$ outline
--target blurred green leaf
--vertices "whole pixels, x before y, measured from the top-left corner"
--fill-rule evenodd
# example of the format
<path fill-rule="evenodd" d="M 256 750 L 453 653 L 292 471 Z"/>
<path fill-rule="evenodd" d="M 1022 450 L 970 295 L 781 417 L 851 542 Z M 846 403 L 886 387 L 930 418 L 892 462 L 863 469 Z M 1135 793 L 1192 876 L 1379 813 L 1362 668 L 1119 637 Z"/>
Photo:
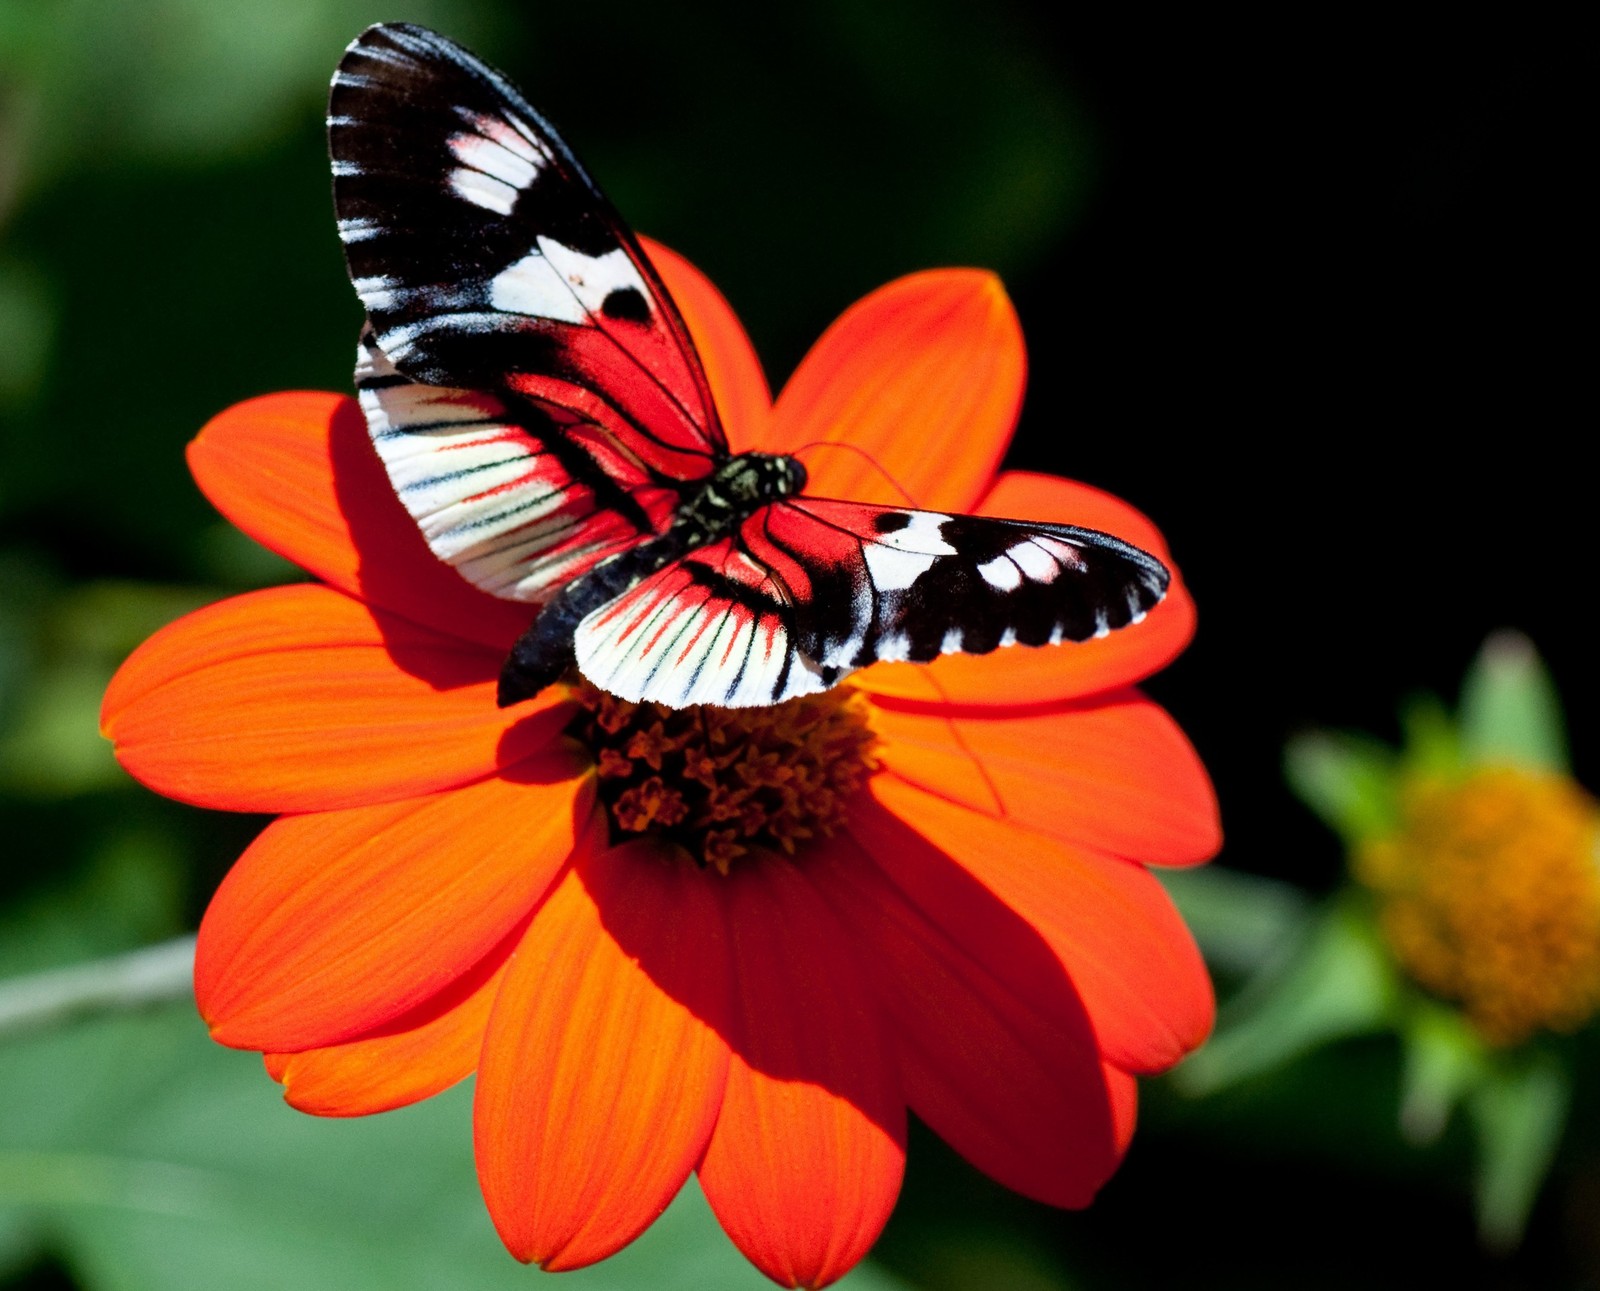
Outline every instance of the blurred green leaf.
<path fill-rule="evenodd" d="M 1060 1257 L 1044 1245 L 1016 1232 L 999 1232 L 979 1226 L 943 1226 L 928 1233 L 918 1246 L 913 1268 L 917 1285 L 931 1291 L 969 1291 L 973 1288 L 1003 1288 L 1007 1291 L 1069 1291 L 1080 1284 L 1060 1269 Z"/>
<path fill-rule="evenodd" d="M 304 570 L 266 547 L 225 521 L 219 521 L 205 528 L 197 540 L 197 560 L 202 575 L 227 588 L 256 588 L 305 581 L 308 577 Z"/>
<path fill-rule="evenodd" d="M 1572 1093 L 1570 1077 L 1561 1062 L 1548 1054 L 1536 1054 L 1508 1062 L 1483 1081 L 1467 1104 L 1479 1136 L 1479 1157 L 1475 1193 L 1480 1238 L 1489 1249 L 1505 1252 L 1519 1245 L 1535 1200 L 1552 1163 L 1566 1120 Z"/>
<path fill-rule="evenodd" d="M 80 585 L 58 600 L 50 612 L 49 633 L 58 652 L 85 656 L 115 665 L 157 630 L 187 613 L 222 598 L 216 589 L 106 580 Z"/>
<path fill-rule="evenodd" d="M 24 695 L 28 680 L 37 666 L 41 645 L 38 628 L 39 617 L 55 593 L 56 579 L 39 561 L 22 552 L 0 550 L 0 731 L 2 735 Z"/>
<path fill-rule="evenodd" d="M 1490 1074 L 1484 1043 L 1458 1011 L 1424 1001 L 1416 1002 L 1401 1030 L 1404 1051 L 1401 1082 L 1400 1128 L 1408 1141 L 1421 1146 L 1438 1140 L 1456 1106 Z"/>
<path fill-rule="evenodd" d="M 255 1057 L 216 1047 L 188 1005 L 90 1023 L 0 1046 L 0 1232 L 32 1232 L 93 1291 L 282 1291 L 366 1291 L 434 1291 L 442 1286 L 525 1291 L 533 1274 L 506 1254 L 482 1206 L 471 1157 L 471 1089 L 465 1085 L 417 1107 L 366 1119 L 331 1121 L 302 1116 L 281 1103 Z M 724 1237 L 693 1184 L 641 1240 L 616 1258 L 562 1279 L 578 1291 L 769 1286 Z M 901 1284 L 868 1266 L 842 1283 L 859 1291 L 890 1291 Z"/>
<path fill-rule="evenodd" d="M 0 1208 L 0 1279 L 4 1279 L 22 1270 L 30 1261 L 39 1244 L 39 1237 L 28 1217 L 17 1211 Z"/>
<path fill-rule="evenodd" d="M 8 44 L 24 168 L 23 187 L 35 187 L 75 164 L 113 162 L 120 159 L 202 161 L 254 151 L 291 128 L 305 112 L 319 115 L 332 67 L 343 47 L 371 22 L 404 18 L 450 29 L 464 40 L 484 33 L 485 22 L 462 0 L 413 0 L 398 4 L 361 0 L 281 0 L 267 7 L 217 5 L 204 0 L 147 0 L 109 5 L 101 0 L 8 0 L 0 10 L 0 30 Z"/>
<path fill-rule="evenodd" d="M 18 796 L 38 798 L 65 797 L 114 786 L 126 780 L 99 729 L 99 710 L 106 686 L 125 656 L 159 627 L 218 596 L 213 591 L 108 581 L 89 584 L 35 605 L 29 626 L 32 637 L 28 671 L 13 681 L 10 701 L 0 706 L 0 786 Z M 0 629 L 0 673 L 5 672 L 4 631 Z"/>
<path fill-rule="evenodd" d="M 56 303 L 47 278 L 34 266 L 11 257 L 0 258 L 0 411 L 10 412 L 33 396 L 39 390 L 47 368 L 56 327 Z"/>
<path fill-rule="evenodd" d="M 1268 965 L 1281 963 L 1304 937 L 1311 917 L 1311 902 L 1291 885 L 1211 866 L 1154 871 L 1174 901 L 1211 967 L 1240 974 L 1255 973 Z"/>
<path fill-rule="evenodd" d="M 1223 1013 L 1213 1038 L 1177 1070 L 1174 1083 L 1185 1093 L 1201 1097 L 1267 1072 L 1335 1039 L 1381 1030 L 1393 1024 L 1398 991 L 1393 969 L 1368 918 L 1349 903 L 1334 903 L 1311 925 L 1299 954 L 1288 965 L 1267 971 L 1251 982 Z"/>
<path fill-rule="evenodd" d="M 88 865 L 76 879 L 0 912 L 0 980 L 97 959 L 175 935 L 181 928 L 181 877 L 185 860 L 175 840 L 159 832 L 133 825 L 87 841 Z"/>
<path fill-rule="evenodd" d="M 1396 756 L 1388 747 L 1362 736 L 1318 731 L 1290 739 L 1285 752 L 1285 775 L 1295 794 L 1348 843 L 1393 831 L 1397 818 L 1395 787 Z"/>
<path fill-rule="evenodd" d="M 71 795 L 115 785 L 124 777 L 98 727 L 99 705 L 112 671 L 108 665 L 75 662 L 49 670 L 36 679 L 12 728 L 0 742 L 0 784 L 19 796 Z"/>
<path fill-rule="evenodd" d="M 1553 682 L 1533 644 L 1525 635 L 1510 630 L 1496 633 L 1487 640 L 1465 678 L 1460 709 L 1460 731 L 1464 753 L 1471 762 L 1511 764 L 1566 773 L 1570 770 L 1561 704 Z"/>

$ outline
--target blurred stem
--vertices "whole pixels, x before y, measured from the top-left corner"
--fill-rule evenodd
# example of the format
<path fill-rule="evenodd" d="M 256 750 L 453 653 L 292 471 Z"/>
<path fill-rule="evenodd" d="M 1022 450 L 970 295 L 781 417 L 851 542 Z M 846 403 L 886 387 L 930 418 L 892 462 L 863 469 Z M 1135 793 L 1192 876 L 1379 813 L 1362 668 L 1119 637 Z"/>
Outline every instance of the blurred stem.
<path fill-rule="evenodd" d="M 196 1216 L 217 1213 L 227 1190 L 227 1179 L 215 1173 L 162 1161 L 151 1161 L 82 1152 L 0 1151 L 0 1203 L 31 1205 L 101 1205 L 157 1214 Z"/>
<path fill-rule="evenodd" d="M 84 1015 L 112 1011 L 125 1011 L 191 996 L 195 938 L 190 935 L 114 957 L 0 982 L 0 1041 L 22 1032 L 52 1026 Z"/>

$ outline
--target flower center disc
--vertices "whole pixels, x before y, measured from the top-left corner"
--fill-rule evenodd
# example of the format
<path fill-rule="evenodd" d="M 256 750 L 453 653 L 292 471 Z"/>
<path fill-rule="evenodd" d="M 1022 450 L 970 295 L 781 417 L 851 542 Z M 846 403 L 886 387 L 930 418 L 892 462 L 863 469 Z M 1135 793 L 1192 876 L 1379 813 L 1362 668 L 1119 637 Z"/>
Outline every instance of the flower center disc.
<path fill-rule="evenodd" d="M 790 855 L 808 839 L 830 836 L 844 821 L 849 801 L 876 766 L 872 753 L 877 740 L 868 723 L 864 697 L 846 687 L 768 707 L 736 709 L 702 706 L 674 709 L 652 703 L 632 704 L 581 681 L 573 690 L 581 709 L 567 731 L 592 750 L 614 839 L 650 831 L 681 846 L 702 864 L 726 874 L 731 863 L 754 848 L 776 848 Z"/>
<path fill-rule="evenodd" d="M 1484 1037 L 1496 1045 L 1518 1043 L 1539 1030 L 1573 1031 L 1600 1008 L 1600 872 L 1596 851 L 1600 820 L 1594 801 L 1564 777 L 1491 767 L 1456 780 L 1419 777 L 1403 785 L 1400 829 L 1394 834 L 1368 844 L 1356 857 L 1356 876 L 1378 895 L 1382 928 L 1401 964 L 1425 989 L 1459 1003 Z"/>

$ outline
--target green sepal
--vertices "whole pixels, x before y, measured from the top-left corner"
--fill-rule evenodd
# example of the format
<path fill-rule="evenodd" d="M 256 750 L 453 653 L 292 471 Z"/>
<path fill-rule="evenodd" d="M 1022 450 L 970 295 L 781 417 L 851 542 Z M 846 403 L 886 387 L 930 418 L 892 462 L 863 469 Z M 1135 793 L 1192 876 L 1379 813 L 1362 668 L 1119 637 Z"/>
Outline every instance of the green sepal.
<path fill-rule="evenodd" d="M 1218 865 L 1153 871 L 1168 892 L 1213 970 L 1251 976 L 1269 967 L 1282 965 L 1304 939 L 1312 918 L 1312 905 L 1304 893 L 1290 884 L 1233 871 Z"/>
<path fill-rule="evenodd" d="M 1559 697 L 1549 673 L 1531 641 L 1520 633 L 1504 630 L 1489 637 L 1468 672 L 1464 682 L 1460 710 L 1460 735 L 1465 758 L 1472 764 L 1499 764 L 1566 773 L 1570 768 L 1563 718 Z"/>
<path fill-rule="evenodd" d="M 1400 767 L 1402 775 L 1432 777 L 1458 775 L 1463 768 L 1464 756 L 1456 723 L 1441 700 L 1431 694 L 1419 693 L 1407 697 L 1400 707 L 1400 718 L 1404 746 Z"/>
<path fill-rule="evenodd" d="M 1395 779 L 1396 758 L 1394 752 L 1375 740 L 1347 733 L 1313 732 L 1290 739 L 1285 751 L 1285 776 L 1291 788 L 1300 799 L 1349 844 L 1393 831 L 1398 813 Z"/>
<path fill-rule="evenodd" d="M 1309 925 L 1301 950 L 1286 965 L 1264 971 L 1225 1009 L 1212 1039 L 1177 1070 L 1174 1081 L 1181 1092 L 1202 1097 L 1268 1072 L 1334 1040 L 1391 1029 L 1396 1023 L 1401 995 L 1397 979 L 1371 919 L 1354 901 L 1335 901 Z"/>
<path fill-rule="evenodd" d="M 1490 1057 L 1482 1038 L 1457 1010 L 1418 997 L 1401 1026 L 1403 1053 L 1399 1123 L 1402 1135 L 1413 1145 L 1423 1146 L 1434 1142 L 1442 1135 L 1454 1110 L 1491 1075 Z"/>
<path fill-rule="evenodd" d="M 1572 1093 L 1570 1076 L 1559 1058 L 1544 1051 L 1505 1058 L 1481 1081 L 1466 1104 L 1478 1135 L 1478 1157 L 1474 1191 L 1480 1241 L 1490 1250 L 1508 1253 L 1520 1244 L 1532 1207 L 1554 1160 L 1567 1119 Z"/>

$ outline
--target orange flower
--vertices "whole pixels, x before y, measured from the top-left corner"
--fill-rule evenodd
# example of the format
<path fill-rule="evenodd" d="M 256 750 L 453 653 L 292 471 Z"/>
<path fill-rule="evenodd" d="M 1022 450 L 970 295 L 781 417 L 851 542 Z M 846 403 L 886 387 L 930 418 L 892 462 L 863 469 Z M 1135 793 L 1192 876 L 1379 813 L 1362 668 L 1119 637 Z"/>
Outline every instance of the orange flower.
<path fill-rule="evenodd" d="M 1193 633 L 1193 605 L 1180 580 L 1143 624 L 1082 645 L 871 667 L 807 708 L 667 713 L 562 685 L 507 711 L 495 707 L 496 674 L 529 609 L 483 595 L 430 555 L 388 484 L 350 398 L 297 392 L 230 408 L 205 428 L 188 454 L 198 484 L 231 521 L 322 580 L 235 597 L 171 625 L 134 653 L 107 691 L 103 722 L 126 769 L 157 791 L 211 808 L 284 813 L 246 852 L 220 887 L 199 931 L 196 997 L 217 1041 L 262 1052 L 293 1106 L 328 1116 L 374 1113 L 426 1097 L 477 1071 L 476 1136 L 481 1186 L 500 1233 L 515 1256 L 558 1270 L 600 1260 L 640 1234 L 695 1171 L 723 1227 L 754 1264 L 783 1285 L 824 1286 L 861 1259 L 886 1221 L 902 1177 L 907 1106 L 981 1169 L 1016 1191 L 1059 1206 L 1084 1206 L 1115 1168 L 1134 1126 L 1135 1075 L 1163 1070 L 1201 1042 L 1213 1017 L 1209 982 L 1189 934 L 1145 864 L 1191 865 L 1218 848 L 1217 808 L 1203 767 L 1172 719 L 1130 685 L 1173 659 Z M 650 248 L 695 337 L 735 448 L 804 454 L 814 494 L 903 503 L 874 462 L 924 507 L 1088 524 L 1168 557 L 1158 532 L 1126 504 L 1083 485 L 997 470 L 1021 400 L 1025 357 L 1015 315 L 995 278 L 971 270 L 914 274 L 861 300 L 823 336 L 774 405 L 741 325 L 709 282 L 669 250 Z"/>

